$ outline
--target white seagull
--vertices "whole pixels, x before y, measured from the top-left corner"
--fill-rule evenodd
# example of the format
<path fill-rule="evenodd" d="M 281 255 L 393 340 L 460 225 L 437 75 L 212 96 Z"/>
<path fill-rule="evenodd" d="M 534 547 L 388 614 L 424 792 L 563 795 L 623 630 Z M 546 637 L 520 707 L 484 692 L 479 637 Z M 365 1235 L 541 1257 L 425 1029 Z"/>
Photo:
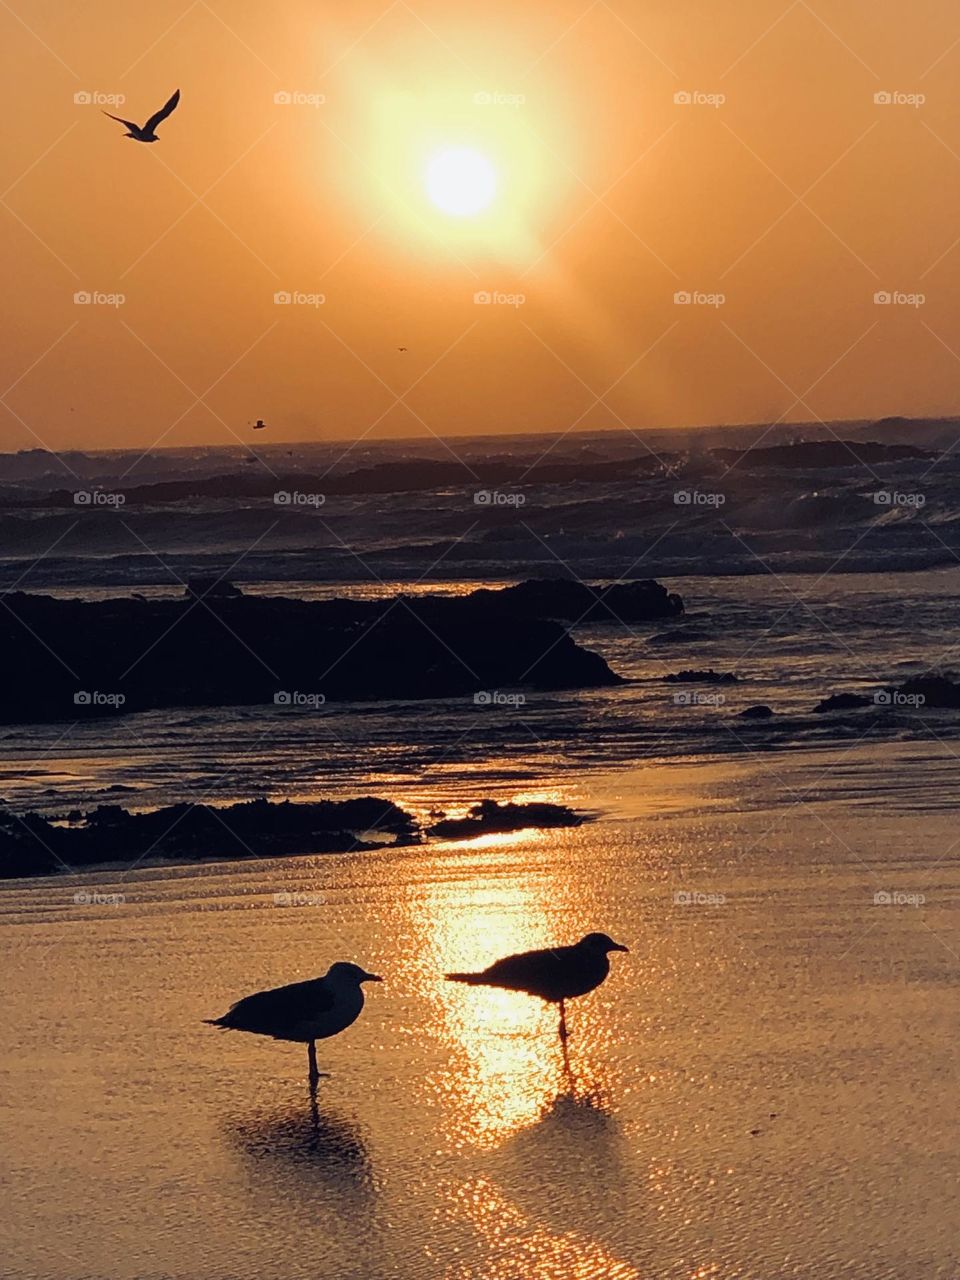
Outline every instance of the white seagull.
<path fill-rule="evenodd" d="M 171 114 L 178 104 L 180 99 L 180 91 L 178 88 L 161 109 L 151 116 L 143 126 L 103 111 L 110 118 L 125 125 L 128 131 L 124 136 L 146 143 L 151 143 L 159 140 L 155 131 L 156 127 Z"/>
<path fill-rule="evenodd" d="M 238 1001 L 221 1018 L 203 1021 L 220 1028 L 247 1032 L 308 1045 L 309 1079 L 312 1087 L 319 1079 L 316 1056 L 316 1040 L 334 1036 L 349 1027 L 358 1017 L 364 1005 L 363 982 L 382 982 L 381 978 L 350 962 L 337 962 L 331 965 L 324 977 L 291 984 L 253 994 Z"/>

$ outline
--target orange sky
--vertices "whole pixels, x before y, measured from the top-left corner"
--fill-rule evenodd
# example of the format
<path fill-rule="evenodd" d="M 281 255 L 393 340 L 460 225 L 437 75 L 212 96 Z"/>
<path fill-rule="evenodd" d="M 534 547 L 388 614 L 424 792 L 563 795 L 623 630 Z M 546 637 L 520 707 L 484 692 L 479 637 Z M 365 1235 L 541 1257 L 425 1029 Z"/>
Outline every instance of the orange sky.
<path fill-rule="evenodd" d="M 960 362 L 960 12 L 954 0 L 723 0 L 600 0 L 454 3 L 450 0 L 331 3 L 162 0 L 146 5 L 12 0 L 0 8 L 5 339 L 0 349 L 0 449 L 141 446 L 249 441 L 249 421 L 264 416 L 275 441 L 652 426 L 958 412 Z M 432 209 L 423 192 L 421 154 L 463 142 L 494 154 L 501 188 L 490 212 L 470 224 Z M 75 93 L 125 94 L 116 112 L 142 122 L 179 86 L 184 97 L 153 146 L 139 145 Z M 122 306 L 74 304 L 77 291 L 125 295 Z M 324 295 L 323 305 L 275 305 L 276 291 Z M 925 296 L 924 304 L 875 305 L 877 291 Z M 522 304 L 475 305 L 477 291 L 524 296 Z M 674 303 L 677 291 L 725 296 L 722 305 Z M 322 105 L 274 103 L 282 92 L 323 96 Z M 923 104 L 874 102 L 876 92 L 925 96 Z M 724 96 L 722 104 L 674 102 L 683 93 Z"/>

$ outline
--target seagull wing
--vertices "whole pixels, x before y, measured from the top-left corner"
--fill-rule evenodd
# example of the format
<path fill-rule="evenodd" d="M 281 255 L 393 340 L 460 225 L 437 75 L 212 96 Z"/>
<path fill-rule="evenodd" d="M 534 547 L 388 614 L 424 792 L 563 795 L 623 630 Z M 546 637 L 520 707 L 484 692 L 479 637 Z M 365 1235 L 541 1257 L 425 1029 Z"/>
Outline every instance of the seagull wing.
<path fill-rule="evenodd" d="M 280 1034 L 301 1023 L 306 1016 L 334 1008 L 335 998 L 323 979 L 315 979 L 253 994 L 235 1003 L 218 1023 L 225 1027 L 268 1035 Z"/>
<path fill-rule="evenodd" d="M 135 123 L 116 116 L 104 111 L 102 113 L 114 120 L 125 125 L 128 129 L 136 132 L 140 132 L 140 126 Z"/>
<path fill-rule="evenodd" d="M 530 951 L 503 958 L 483 971 L 482 978 L 485 983 L 547 996 L 552 995 L 558 984 L 563 986 L 569 967 L 569 961 L 565 954 L 569 948 L 556 948 Z"/>
<path fill-rule="evenodd" d="M 179 103 L 180 97 L 180 91 L 178 88 L 162 108 L 153 115 L 149 119 L 144 126 L 144 133 L 151 133 L 155 131 L 157 125 L 169 116 Z"/>

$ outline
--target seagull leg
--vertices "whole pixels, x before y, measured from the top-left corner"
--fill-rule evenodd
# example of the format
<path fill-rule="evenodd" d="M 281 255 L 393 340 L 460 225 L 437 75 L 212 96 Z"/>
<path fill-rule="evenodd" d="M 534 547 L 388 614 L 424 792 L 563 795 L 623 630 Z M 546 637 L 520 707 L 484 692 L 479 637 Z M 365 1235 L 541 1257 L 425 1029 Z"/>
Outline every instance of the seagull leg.
<path fill-rule="evenodd" d="M 315 1089 L 319 1079 L 319 1074 L 316 1055 L 316 1046 L 315 1041 L 311 1040 L 308 1044 L 309 1082 L 311 1089 Z"/>
<path fill-rule="evenodd" d="M 559 1037 L 565 1048 L 568 1037 L 568 1031 L 565 1018 L 565 1009 L 564 1002 L 562 999 L 559 1003 L 560 1018 L 559 1027 Z"/>

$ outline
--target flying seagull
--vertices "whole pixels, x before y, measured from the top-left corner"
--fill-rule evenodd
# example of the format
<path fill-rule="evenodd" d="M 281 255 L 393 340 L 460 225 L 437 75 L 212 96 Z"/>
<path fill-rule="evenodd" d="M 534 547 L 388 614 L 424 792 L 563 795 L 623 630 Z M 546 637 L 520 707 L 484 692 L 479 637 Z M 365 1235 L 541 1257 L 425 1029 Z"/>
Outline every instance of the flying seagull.
<path fill-rule="evenodd" d="M 568 1034 L 565 1019 L 565 1001 L 588 993 L 601 984 L 609 974 L 608 953 L 612 951 L 628 952 L 628 947 L 613 941 L 607 934 L 595 932 L 586 935 L 574 945 L 524 952 L 500 959 L 481 972 L 446 974 L 448 980 L 475 986 L 490 986 L 527 993 L 560 1006 L 559 1036 L 565 1047 Z"/>
<path fill-rule="evenodd" d="M 180 91 L 178 88 L 161 109 L 151 116 L 143 126 L 103 111 L 110 118 L 125 125 L 128 131 L 125 136 L 144 143 L 151 143 L 159 140 L 155 132 L 156 127 L 171 114 L 178 104 L 180 97 Z"/>
<path fill-rule="evenodd" d="M 364 1005 L 363 982 L 382 982 L 381 978 L 350 962 L 333 963 L 324 977 L 287 985 L 253 994 L 236 1002 L 221 1018 L 203 1021 L 220 1028 L 243 1031 L 308 1045 L 309 1081 L 313 1088 L 319 1079 L 316 1056 L 316 1040 L 328 1038 L 346 1029 L 357 1019 Z"/>
<path fill-rule="evenodd" d="M 255 424 L 253 424 L 253 430 L 261 430 L 266 428 L 266 424 L 262 419 L 258 418 Z"/>

